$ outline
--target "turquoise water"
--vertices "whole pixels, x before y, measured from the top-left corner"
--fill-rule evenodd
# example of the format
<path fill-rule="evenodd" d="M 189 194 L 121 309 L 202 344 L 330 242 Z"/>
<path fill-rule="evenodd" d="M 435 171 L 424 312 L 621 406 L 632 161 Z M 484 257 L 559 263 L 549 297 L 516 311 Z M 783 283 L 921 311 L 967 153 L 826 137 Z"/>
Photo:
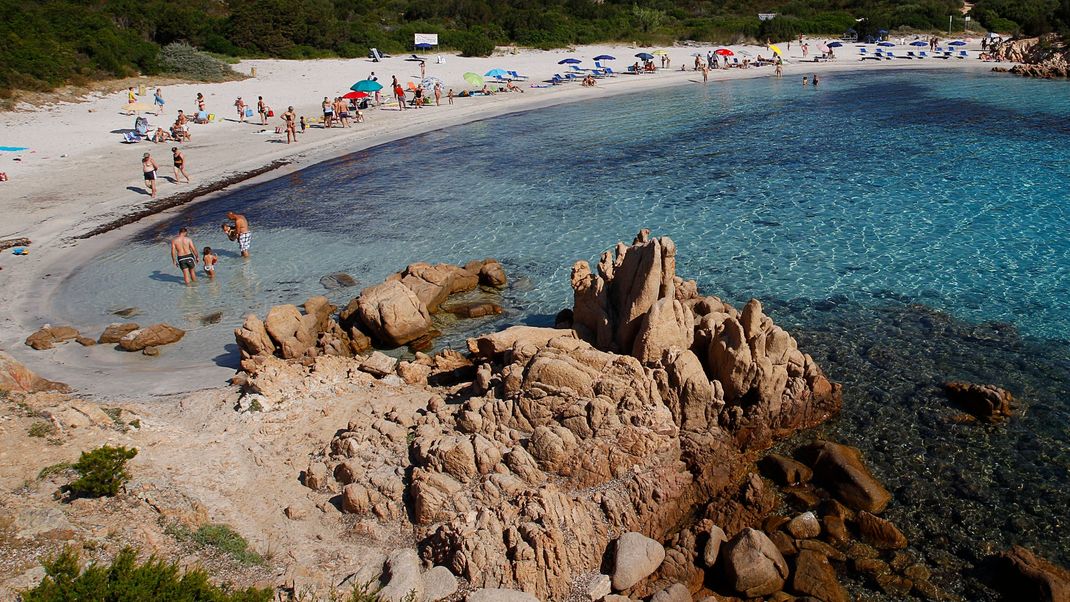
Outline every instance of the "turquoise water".
<path fill-rule="evenodd" d="M 107 324 L 116 308 L 139 307 L 144 322 L 163 320 L 192 330 L 182 342 L 164 351 L 173 361 L 235 363 L 232 332 L 244 313 L 322 293 L 343 304 L 358 290 L 324 290 L 320 277 L 343 270 L 367 286 L 414 261 L 463 261 L 490 256 L 501 259 L 514 283 L 503 295 L 504 316 L 448 326 L 444 344 L 457 346 L 465 334 L 513 323 L 550 324 L 556 311 L 571 304 L 569 269 L 575 259 L 591 259 L 620 240 L 629 241 L 641 226 L 672 237 L 678 245 L 678 273 L 697 280 L 701 290 L 740 304 L 755 296 L 845 388 L 845 413 L 827 427 L 830 435 L 860 447 L 897 495 L 891 512 L 946 588 L 975 601 L 992 597 L 971 572 L 988 547 L 1020 542 L 1064 563 L 1070 562 L 1070 542 L 1056 534 L 1065 529 L 1070 505 L 1070 403 L 1070 83 L 1028 80 L 985 73 L 909 73 L 829 75 L 818 90 L 771 79 L 688 86 L 544 109 L 437 131 L 332 161 L 189 208 L 83 267 L 65 282 L 57 300 L 60 314 Z M 1025 401 L 1021 416 L 1005 427 L 958 426 L 936 386 L 949 377 L 1004 384 Z M 186 291 L 168 260 L 167 239 L 181 224 L 191 227 L 196 244 L 220 251 L 219 278 Z M 253 258 L 243 262 L 217 227 L 228 209 L 247 214 L 253 230 Z M 218 324 L 202 325 L 204 316 L 222 311 Z"/>

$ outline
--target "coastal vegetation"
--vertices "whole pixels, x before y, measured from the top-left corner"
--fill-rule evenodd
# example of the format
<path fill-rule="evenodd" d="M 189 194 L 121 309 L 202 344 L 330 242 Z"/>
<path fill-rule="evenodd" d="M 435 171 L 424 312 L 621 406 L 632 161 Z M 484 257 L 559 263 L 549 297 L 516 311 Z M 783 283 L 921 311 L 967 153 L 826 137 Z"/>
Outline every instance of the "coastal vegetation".
<path fill-rule="evenodd" d="M 441 47 L 474 56 L 486 56 L 498 45 L 514 44 L 542 48 L 611 41 L 665 44 L 682 38 L 722 44 L 750 39 L 786 39 L 801 34 L 838 34 L 854 26 L 862 35 L 901 28 L 925 31 L 946 29 L 950 14 L 961 20 L 961 0 L 914 0 L 906 3 L 889 0 L 770 0 L 717 3 L 707 0 L 453 0 L 436 4 L 411 0 L 252 0 L 248 1 L 192 0 L 178 4 L 161 0 L 93 2 L 0 0 L 0 41 L 0 96 L 9 96 L 14 89 L 45 90 L 68 83 L 81 84 L 100 78 L 166 73 L 213 81 L 228 76 L 223 62 L 195 52 L 194 48 L 223 57 L 263 56 L 295 59 L 331 56 L 364 57 L 371 46 L 395 53 L 412 49 L 413 33 L 438 33 Z M 974 22 L 999 32 L 1037 34 L 1066 29 L 1070 21 L 1070 0 L 977 0 Z M 759 12 L 778 14 L 775 19 L 759 21 Z"/>
<path fill-rule="evenodd" d="M 109 497 L 117 495 L 120 490 L 130 477 L 125 467 L 126 462 L 137 455 L 137 450 L 121 446 L 115 447 L 105 445 L 97 449 L 82 453 L 78 462 L 71 467 L 81 476 L 66 487 L 73 497 Z"/>

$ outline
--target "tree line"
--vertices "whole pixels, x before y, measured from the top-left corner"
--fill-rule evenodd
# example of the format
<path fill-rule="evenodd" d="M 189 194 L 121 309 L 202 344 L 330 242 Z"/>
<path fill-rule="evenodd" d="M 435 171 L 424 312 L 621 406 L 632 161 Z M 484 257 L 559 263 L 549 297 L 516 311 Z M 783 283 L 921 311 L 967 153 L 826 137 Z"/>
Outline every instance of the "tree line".
<path fill-rule="evenodd" d="M 185 42 L 207 52 L 236 57 L 312 58 L 329 56 L 364 57 L 371 46 L 392 53 L 411 51 L 414 32 L 437 33 L 443 48 L 463 51 L 466 55 L 488 55 L 496 45 L 512 44 L 544 48 L 618 40 L 656 46 L 687 38 L 716 44 L 768 38 L 782 40 L 802 34 L 837 34 L 860 23 L 871 30 L 909 28 L 925 31 L 945 29 L 949 15 L 960 15 L 961 0 L 579 0 L 241 0 L 0 0 L 0 94 L 10 95 L 13 89 L 46 90 L 65 83 L 84 83 L 96 78 L 160 73 L 159 48 L 173 42 Z M 972 13 L 979 26 L 1007 33 L 1035 34 L 1070 29 L 1070 0 L 978 0 Z M 758 12 L 778 13 L 778 18 L 759 22 Z"/>

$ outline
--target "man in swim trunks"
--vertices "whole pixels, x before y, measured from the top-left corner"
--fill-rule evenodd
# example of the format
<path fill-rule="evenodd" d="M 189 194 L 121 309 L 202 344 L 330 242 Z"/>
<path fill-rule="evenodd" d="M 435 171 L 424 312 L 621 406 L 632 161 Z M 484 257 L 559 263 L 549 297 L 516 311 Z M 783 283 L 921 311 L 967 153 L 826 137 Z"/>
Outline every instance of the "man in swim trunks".
<path fill-rule="evenodd" d="M 249 250 L 251 234 L 249 228 L 247 220 L 243 215 L 229 211 L 226 217 L 234 222 L 234 230 L 242 257 L 249 257 Z"/>
<path fill-rule="evenodd" d="M 195 266 L 199 260 L 197 249 L 193 242 L 188 236 L 188 229 L 184 227 L 179 230 L 178 234 L 171 242 L 171 256 L 173 264 L 182 271 L 184 281 L 187 286 L 196 281 L 195 270 Z"/>

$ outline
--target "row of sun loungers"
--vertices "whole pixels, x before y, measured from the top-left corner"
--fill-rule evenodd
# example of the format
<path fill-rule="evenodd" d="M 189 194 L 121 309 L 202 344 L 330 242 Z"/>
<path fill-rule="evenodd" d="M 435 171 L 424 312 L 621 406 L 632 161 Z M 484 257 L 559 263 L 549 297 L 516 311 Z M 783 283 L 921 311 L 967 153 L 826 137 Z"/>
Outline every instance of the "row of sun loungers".
<path fill-rule="evenodd" d="M 910 59 L 918 59 L 935 58 L 947 60 L 953 57 L 960 59 L 965 59 L 969 57 L 968 52 L 964 50 L 958 51 L 957 55 L 954 50 L 945 50 L 938 48 L 931 56 L 925 51 L 908 51 L 906 55 L 895 55 L 893 51 L 886 51 L 879 48 L 874 53 L 869 53 L 865 48 L 861 48 L 859 52 L 860 60 L 872 59 L 877 60 Z"/>

